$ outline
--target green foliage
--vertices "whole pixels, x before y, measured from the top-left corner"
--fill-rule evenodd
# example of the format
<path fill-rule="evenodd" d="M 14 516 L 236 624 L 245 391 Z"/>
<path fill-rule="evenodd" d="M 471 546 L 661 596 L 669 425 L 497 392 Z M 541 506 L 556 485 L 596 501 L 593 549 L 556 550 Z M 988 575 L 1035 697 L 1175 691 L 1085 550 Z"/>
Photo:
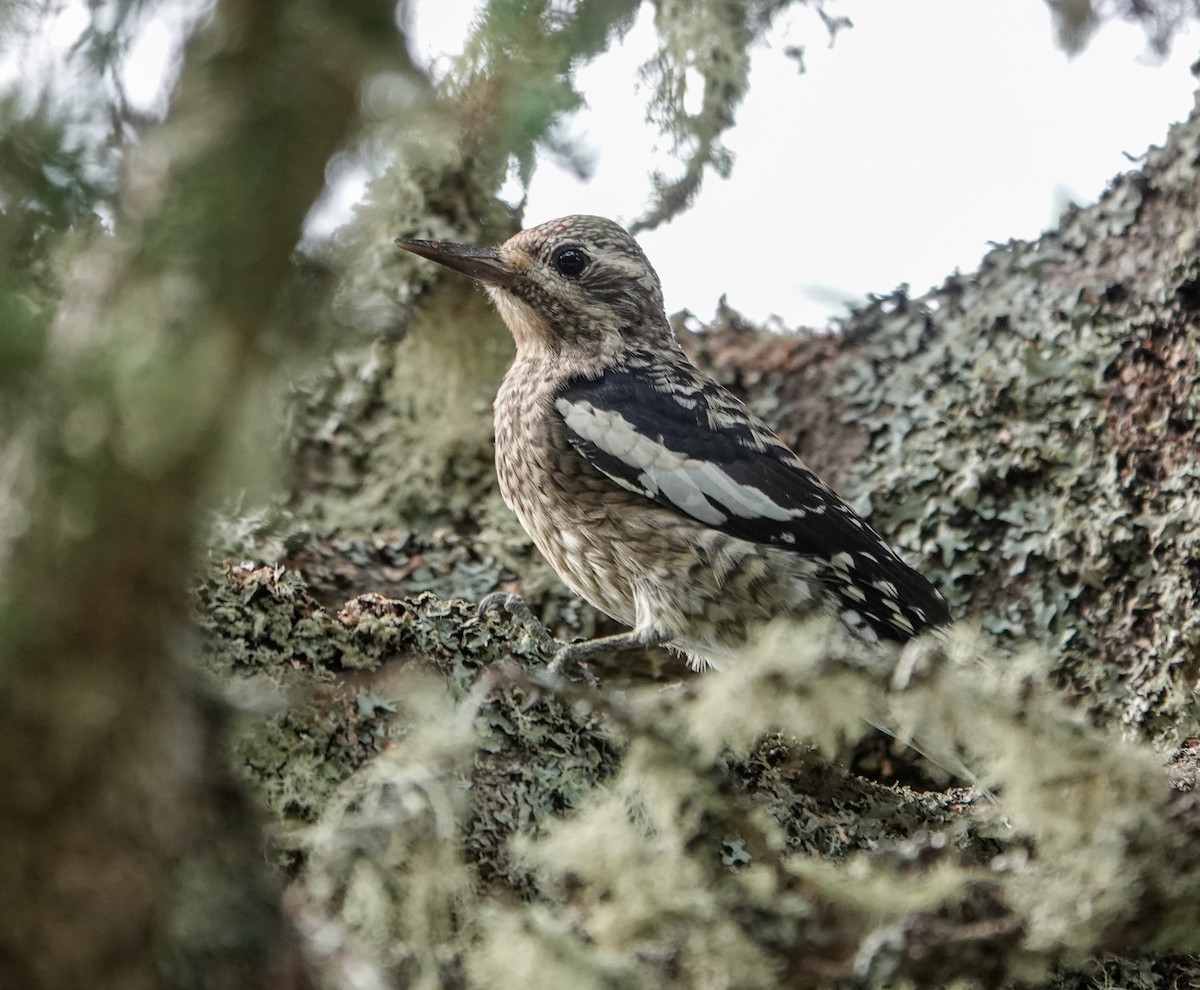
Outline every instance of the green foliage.
<path fill-rule="evenodd" d="M 48 237 L 69 231 L 81 223 L 92 223 L 113 187 L 113 163 L 83 142 L 79 120 L 64 118 L 44 102 L 30 110 L 20 94 L 12 90 L 0 98 L 0 184 L 4 221 L 0 251 L 8 267 L 30 268 L 41 253 Z"/>
<path fill-rule="evenodd" d="M 82 57 L 97 79 L 113 79 L 117 76 L 122 59 L 129 49 L 141 15 L 159 4 L 157 0 L 93 0 L 90 4 L 92 16 L 74 44 L 74 52 Z M 211 1 L 201 5 L 211 7 Z"/>
<path fill-rule="evenodd" d="M 490 156 L 498 154 L 505 165 L 510 154 L 514 158 L 521 180 L 527 184 L 535 167 L 535 148 L 552 138 L 554 129 L 564 116 L 583 105 L 583 98 L 574 85 L 573 72 L 582 64 L 603 52 L 630 27 L 641 0 L 580 0 L 568 5 L 545 0 L 491 0 L 484 8 L 462 60 L 451 81 L 450 93 L 478 100 L 483 79 L 488 79 L 488 90 L 497 95 L 493 103 L 473 109 L 491 114 L 486 130 L 476 130 Z"/>
<path fill-rule="evenodd" d="M 282 923 L 278 892 L 265 870 L 255 820 L 222 760 L 222 709 L 197 693 L 194 675 L 179 660 L 184 587 L 202 503 L 241 391 L 254 388 L 257 344 L 304 216 L 323 179 L 324 160 L 344 139 L 365 63 L 344 56 L 358 47 L 319 1 L 294 3 L 228 4 L 193 46 L 169 121 L 133 141 L 123 162 L 125 186 L 110 214 L 112 234 L 95 229 L 99 184 L 74 125 L 51 122 L 44 104 L 26 121 L 8 104 L 0 182 L 6 293 L 31 314 L 10 353 L 30 354 L 19 389 L 5 390 L 0 467 L 0 612 L 4 617 L 0 703 L 0 760 L 8 798 L 0 804 L 0 836 L 12 854 L 0 924 L 0 984 L 7 986 L 260 986 L 300 968 L 294 940 Z M 214 207 L 213 187 L 241 210 Z M 239 262 L 236 273 L 208 252 L 216 250 Z M 229 31 L 251 6 L 254 18 Z M 91 90 L 79 102 L 94 112 Z"/>
<path fill-rule="evenodd" d="M 70 232 L 94 229 L 98 224 L 97 211 L 103 208 L 112 186 L 111 158 L 98 157 L 96 150 L 83 143 L 78 122 L 65 119 L 44 103 L 29 111 L 21 95 L 12 91 L 0 97 L 0 268 L 4 273 L 0 288 L 0 390 L 16 384 L 40 366 L 50 319 L 61 284 L 60 260 L 55 253 Z"/>

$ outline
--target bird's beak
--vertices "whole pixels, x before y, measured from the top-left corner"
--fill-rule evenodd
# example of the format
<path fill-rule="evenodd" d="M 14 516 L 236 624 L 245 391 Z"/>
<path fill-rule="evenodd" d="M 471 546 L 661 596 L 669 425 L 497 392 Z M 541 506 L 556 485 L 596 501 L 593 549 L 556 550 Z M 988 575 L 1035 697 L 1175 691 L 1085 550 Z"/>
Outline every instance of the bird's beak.
<path fill-rule="evenodd" d="M 436 240 L 397 238 L 395 244 L 401 248 L 485 283 L 512 289 L 521 277 L 521 272 L 502 259 L 498 248 L 490 246 L 479 246 Z"/>

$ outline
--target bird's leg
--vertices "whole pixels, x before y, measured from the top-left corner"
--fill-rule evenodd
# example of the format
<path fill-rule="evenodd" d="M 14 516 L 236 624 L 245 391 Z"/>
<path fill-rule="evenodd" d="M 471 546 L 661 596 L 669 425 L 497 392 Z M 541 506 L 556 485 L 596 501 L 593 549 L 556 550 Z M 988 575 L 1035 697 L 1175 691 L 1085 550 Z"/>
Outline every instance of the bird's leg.
<path fill-rule="evenodd" d="M 481 619 L 489 612 L 500 610 L 506 611 L 519 621 L 544 649 L 554 649 L 554 655 L 546 671 L 552 676 L 569 676 L 572 667 L 576 669 L 592 688 L 598 687 L 596 676 L 581 665 L 582 661 L 601 653 L 619 653 L 661 644 L 664 640 L 658 633 L 639 631 L 619 634 L 568 644 L 553 637 L 520 596 L 505 592 L 495 592 L 485 596 L 478 605 L 477 613 Z"/>
<path fill-rule="evenodd" d="M 664 641 L 657 633 L 633 632 L 617 634 L 564 645 L 558 650 L 547 669 L 547 673 L 553 676 L 564 674 L 573 667 L 579 670 L 587 681 L 594 686 L 595 677 L 581 665 L 582 661 L 601 653 L 611 653 L 618 654 L 628 651 L 659 645 Z"/>

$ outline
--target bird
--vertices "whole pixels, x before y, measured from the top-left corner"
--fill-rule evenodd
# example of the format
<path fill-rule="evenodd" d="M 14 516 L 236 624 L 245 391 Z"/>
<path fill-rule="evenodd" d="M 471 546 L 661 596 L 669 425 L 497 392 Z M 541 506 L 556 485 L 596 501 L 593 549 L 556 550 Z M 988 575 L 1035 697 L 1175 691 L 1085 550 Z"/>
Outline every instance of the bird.
<path fill-rule="evenodd" d="M 500 492 L 538 549 L 569 588 L 630 631 L 557 646 L 550 672 L 583 671 L 594 656 L 662 645 L 684 655 L 694 668 L 719 667 L 737 657 L 772 620 L 832 614 L 851 635 L 869 643 L 902 642 L 951 621 L 946 600 L 737 397 L 689 361 L 667 317 L 659 277 L 634 237 L 612 219 L 573 214 L 522 230 L 497 247 L 398 237 L 398 247 L 476 280 L 484 288 L 515 341 L 516 353 L 494 402 L 495 456 Z M 504 608 L 532 626 L 540 625 L 518 596 L 497 592 L 481 601 L 480 613 Z"/>

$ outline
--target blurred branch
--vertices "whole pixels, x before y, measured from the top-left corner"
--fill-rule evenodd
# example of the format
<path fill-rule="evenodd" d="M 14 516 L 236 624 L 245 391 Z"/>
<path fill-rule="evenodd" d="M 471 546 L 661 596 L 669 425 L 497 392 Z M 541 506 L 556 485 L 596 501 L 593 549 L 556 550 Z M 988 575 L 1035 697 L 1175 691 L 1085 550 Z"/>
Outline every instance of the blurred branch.
<path fill-rule="evenodd" d="M 0 810 L 0 840 L 8 852 L 0 869 L 0 985 L 25 987 L 300 986 L 308 984 L 262 869 L 255 817 L 224 777 L 218 709 L 201 702 L 175 655 L 198 508 L 240 394 L 251 382 L 258 342 L 306 212 L 323 182 L 324 165 L 354 119 L 358 86 L 373 57 L 367 38 L 395 38 L 391 4 L 229 0 L 192 42 L 171 115 L 129 154 L 113 237 L 99 236 L 79 258 L 48 342 L 41 413 L 28 441 L 24 531 L 13 546 L 0 593 L 0 774 L 7 791 Z"/>
<path fill-rule="evenodd" d="M 574 74 L 581 64 L 603 53 L 631 25 L 642 0 L 578 0 L 569 11 L 547 0 L 491 0 L 471 37 L 451 92 L 461 100 L 467 121 L 466 136 L 476 152 L 495 157 L 502 167 L 512 155 L 526 184 L 533 174 L 535 147 L 549 139 L 554 125 L 566 114 L 581 107 L 585 101 L 574 85 Z"/>
<path fill-rule="evenodd" d="M 1087 46 L 1095 32 L 1104 22 L 1115 19 L 1137 24 L 1142 27 L 1152 51 L 1159 56 L 1165 56 L 1169 51 L 1176 34 L 1183 29 L 1188 20 L 1200 17 L 1200 4 L 1193 0 L 1045 0 L 1052 16 L 1059 46 L 1069 55 L 1077 55 Z"/>
<path fill-rule="evenodd" d="M 711 167 L 720 177 L 729 177 L 734 158 L 718 139 L 735 124 L 736 112 L 749 89 L 750 45 L 768 30 L 774 18 L 782 11 L 796 4 L 798 0 L 760 0 L 735 5 L 718 0 L 702 0 L 684 5 L 667 0 L 656 0 L 656 25 L 660 38 L 660 51 L 643 67 L 642 76 L 654 86 L 648 116 L 674 143 L 674 152 L 683 158 L 683 174 L 674 180 L 657 171 L 652 175 L 655 203 L 630 228 L 635 232 L 654 228 L 685 211 L 699 192 L 706 168 Z M 702 80 L 703 90 L 699 111 L 690 114 L 684 106 L 691 74 Z"/>

